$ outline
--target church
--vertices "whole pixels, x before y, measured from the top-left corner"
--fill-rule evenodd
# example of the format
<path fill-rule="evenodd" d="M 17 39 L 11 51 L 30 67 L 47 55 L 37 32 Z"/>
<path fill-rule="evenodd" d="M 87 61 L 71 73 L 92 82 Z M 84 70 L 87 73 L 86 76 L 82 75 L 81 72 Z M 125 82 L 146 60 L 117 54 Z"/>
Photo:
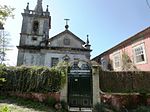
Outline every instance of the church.
<path fill-rule="evenodd" d="M 74 109 L 75 106 L 77 110 L 79 110 L 87 108 L 91 110 L 92 106 L 98 102 L 100 102 L 99 91 L 99 70 L 97 65 L 92 65 L 90 59 L 90 52 L 92 51 L 90 47 L 91 46 L 89 42 L 88 35 L 86 41 L 81 40 L 81 39 L 70 31 L 69 30 L 68 19 L 64 19 L 66 20 L 65 30 L 64 31 L 59 33 L 52 37 L 49 37 L 49 31 L 51 28 L 51 18 L 50 13 L 48 9 L 48 5 L 45 11 L 43 11 L 42 4 L 42 0 L 37 0 L 37 3 L 34 10 L 30 10 L 29 7 L 29 3 L 27 3 L 27 5 L 22 14 L 23 18 L 22 23 L 22 27 L 20 35 L 20 42 L 18 47 L 17 45 L 18 51 L 17 67 L 18 66 L 24 65 L 29 66 L 44 66 L 51 67 L 55 66 L 60 62 L 67 62 L 71 65 L 66 77 L 67 81 L 64 85 L 60 92 L 60 99 L 65 101 L 67 102 L 69 106 L 69 110 Z"/>
<path fill-rule="evenodd" d="M 77 36 L 70 31 L 69 30 L 68 19 L 66 19 L 66 21 L 65 30 L 56 35 L 52 37 L 49 37 L 49 31 L 51 28 L 51 18 L 50 13 L 48 9 L 48 4 L 46 9 L 44 12 L 42 5 L 42 0 L 37 0 L 37 3 L 34 10 L 30 10 L 29 7 L 29 3 L 27 3 L 27 5 L 22 14 L 23 18 L 22 22 L 22 26 L 20 35 L 20 39 L 19 46 L 17 46 L 18 50 L 18 53 L 17 66 L 23 65 L 32 66 L 36 65 L 37 66 L 46 66 L 51 67 L 55 66 L 59 62 L 63 61 L 70 62 L 83 60 L 81 61 L 90 61 L 90 53 L 91 51 L 88 36 L 86 42 L 82 40 Z"/>

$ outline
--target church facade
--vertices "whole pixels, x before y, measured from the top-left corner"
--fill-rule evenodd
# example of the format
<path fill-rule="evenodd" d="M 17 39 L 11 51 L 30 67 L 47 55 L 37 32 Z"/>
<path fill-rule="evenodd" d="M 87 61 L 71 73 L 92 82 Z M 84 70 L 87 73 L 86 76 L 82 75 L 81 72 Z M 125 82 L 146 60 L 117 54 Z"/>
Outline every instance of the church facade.
<path fill-rule="evenodd" d="M 18 51 L 18 55 L 17 66 L 25 65 L 28 66 L 45 66 L 52 67 L 63 61 L 70 63 L 70 69 L 66 68 L 68 71 L 66 78 L 67 80 L 63 87 L 60 91 L 60 99 L 65 101 L 67 102 L 69 107 L 68 108 L 69 110 L 74 109 L 75 106 L 77 110 L 86 109 L 84 108 L 92 110 L 93 105 L 100 101 L 99 92 L 99 66 L 95 64 L 93 64 L 90 60 L 90 53 L 91 51 L 88 36 L 86 42 L 85 42 L 78 37 L 70 31 L 68 30 L 69 26 L 67 23 L 68 18 L 67 20 L 66 18 L 66 23 L 65 30 L 56 35 L 52 37 L 49 37 L 49 31 L 51 28 L 51 18 L 50 13 L 48 10 L 48 5 L 46 11 L 43 11 L 42 4 L 42 0 L 37 0 L 37 4 L 34 10 L 30 10 L 29 7 L 29 2 L 27 5 L 26 9 L 24 9 L 24 13 L 22 13 L 23 19 L 22 23 L 22 27 L 20 35 L 20 42 L 18 47 L 17 45 Z"/>
<path fill-rule="evenodd" d="M 30 10 L 29 7 L 29 2 L 27 5 L 26 9 L 24 9 L 24 13 L 22 13 L 23 19 L 22 23 L 22 27 L 20 35 L 20 39 L 19 46 L 17 46 L 18 50 L 18 55 L 17 64 L 18 66 L 23 65 L 32 66 L 36 65 L 37 66 L 46 66 L 51 67 L 57 65 L 57 63 L 63 61 L 72 62 L 78 60 L 90 61 L 90 53 L 91 51 L 88 36 L 86 42 L 85 42 L 78 37 L 70 31 L 68 30 L 69 26 L 66 21 L 66 23 L 65 30 L 62 32 L 52 37 L 49 37 L 49 31 L 51 28 L 51 18 L 50 13 L 47 5 L 46 11 L 43 11 L 42 4 L 42 0 L 37 0 L 37 2 L 36 6 L 34 10 Z"/>

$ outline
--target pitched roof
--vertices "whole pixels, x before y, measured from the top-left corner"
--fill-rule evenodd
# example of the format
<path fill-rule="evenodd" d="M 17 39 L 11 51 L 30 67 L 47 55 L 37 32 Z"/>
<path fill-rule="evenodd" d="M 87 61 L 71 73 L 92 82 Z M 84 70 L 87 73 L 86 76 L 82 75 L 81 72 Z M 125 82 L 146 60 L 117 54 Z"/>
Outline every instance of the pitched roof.
<path fill-rule="evenodd" d="M 122 47 L 124 47 L 131 44 L 135 41 L 139 39 L 145 37 L 143 36 L 150 33 L 150 27 L 147 27 L 147 28 L 141 31 L 134 35 L 123 41 L 115 46 L 100 54 L 92 59 L 93 60 L 98 59 L 96 58 L 101 57 L 105 55 L 118 49 Z"/>
<path fill-rule="evenodd" d="M 49 41 L 51 41 L 60 37 L 61 35 L 68 34 L 72 35 L 74 37 L 76 37 L 74 38 L 78 40 L 82 43 L 85 44 L 85 42 L 78 37 L 70 31 L 68 30 L 66 30 L 62 32 L 50 38 L 49 37 Z"/>

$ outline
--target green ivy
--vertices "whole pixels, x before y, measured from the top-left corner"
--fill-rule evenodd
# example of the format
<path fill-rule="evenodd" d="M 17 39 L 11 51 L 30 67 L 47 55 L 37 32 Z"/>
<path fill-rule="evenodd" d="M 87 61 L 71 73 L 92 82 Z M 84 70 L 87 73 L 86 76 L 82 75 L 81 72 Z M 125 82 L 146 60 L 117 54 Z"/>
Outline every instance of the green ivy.
<path fill-rule="evenodd" d="M 0 67 L 0 78 L 5 78 L 6 81 L 0 86 L 0 91 L 8 91 L 25 92 L 55 92 L 60 90 L 62 85 L 62 83 L 66 83 L 64 81 L 64 73 L 59 70 L 55 68 L 41 67 L 34 66 L 32 67 L 23 66 L 19 67 L 9 67 L 4 66 Z"/>

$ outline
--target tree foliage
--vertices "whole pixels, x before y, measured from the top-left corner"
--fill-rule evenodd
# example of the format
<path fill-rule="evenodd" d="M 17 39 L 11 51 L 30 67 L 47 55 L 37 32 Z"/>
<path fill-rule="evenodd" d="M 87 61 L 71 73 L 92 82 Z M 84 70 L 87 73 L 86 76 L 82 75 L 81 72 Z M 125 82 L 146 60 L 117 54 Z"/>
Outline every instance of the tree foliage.
<path fill-rule="evenodd" d="M 8 17 L 14 17 L 13 13 L 14 9 L 14 8 L 9 7 L 11 6 L 3 5 L 4 6 L 0 5 L 0 62 L 1 64 L 4 60 L 4 58 L 6 53 L 4 52 L 7 50 L 7 46 L 9 42 L 9 39 L 5 37 L 7 37 L 7 33 L 4 32 L 6 31 L 2 31 L 5 29 L 4 28 L 3 26 L 5 22 Z"/>
<path fill-rule="evenodd" d="M 137 71 L 138 70 L 130 58 L 126 52 L 123 52 L 122 57 L 122 71 Z"/>
<path fill-rule="evenodd" d="M 61 74 L 61 81 L 62 79 L 61 84 L 62 82 L 61 86 L 62 84 L 62 88 L 66 82 L 67 74 L 68 70 L 67 72 L 67 69 L 69 65 L 69 63 L 64 61 L 60 61 L 57 65 L 58 66 L 54 66 L 54 69 L 60 70 Z"/>
<path fill-rule="evenodd" d="M 4 20 L 5 22 L 7 18 L 10 17 L 14 17 L 13 13 L 14 9 L 14 8 L 9 7 L 11 6 L 3 5 L 5 6 L 0 5 L 0 25 L 4 24 Z"/>

